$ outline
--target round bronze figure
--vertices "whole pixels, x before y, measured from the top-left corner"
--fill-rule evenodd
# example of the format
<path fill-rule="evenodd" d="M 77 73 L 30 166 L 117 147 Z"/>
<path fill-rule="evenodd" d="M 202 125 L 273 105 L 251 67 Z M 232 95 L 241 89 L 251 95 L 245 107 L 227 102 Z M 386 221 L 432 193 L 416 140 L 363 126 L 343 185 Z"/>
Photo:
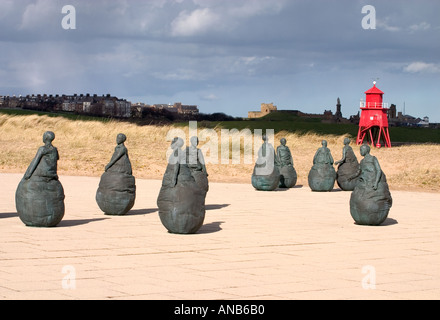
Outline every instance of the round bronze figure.
<path fill-rule="evenodd" d="M 333 166 L 333 158 L 330 151 L 327 147 L 327 141 L 323 140 L 322 143 L 322 147 L 318 149 L 314 157 L 313 161 L 313 165 L 309 173 L 308 178 L 308 184 L 312 191 L 332 191 L 333 189 L 336 177 L 336 172 Z"/>
<path fill-rule="evenodd" d="M 357 224 L 364 225 L 380 225 L 385 221 L 392 205 L 392 199 L 386 179 L 386 177 L 382 170 L 376 157 L 370 155 L 370 147 L 367 145 L 362 145 L 360 149 L 361 155 L 365 158 L 360 161 L 360 170 L 350 179 L 360 178 L 352 193 L 350 199 L 350 211 L 351 215 Z"/>
<path fill-rule="evenodd" d="M 280 173 L 277 164 L 277 157 L 274 148 L 269 142 L 268 144 L 266 135 L 262 135 L 263 143 L 258 152 L 258 156 L 253 172 L 251 179 L 252 184 L 255 189 L 262 191 L 272 191 L 276 189 L 279 185 L 280 177 Z"/>
<path fill-rule="evenodd" d="M 52 142 L 55 138 L 55 134 L 50 131 L 46 131 L 43 136 L 44 146 L 39 148 L 36 155 L 29 166 L 24 176 L 17 187 L 15 198 L 16 202 L 16 207 L 19 217 L 26 226 L 41 227 L 54 227 L 61 221 L 64 216 L 65 211 L 64 200 L 65 197 L 62 185 L 58 179 L 57 170 L 57 163 L 59 156 L 57 148 L 52 145 Z"/>
<path fill-rule="evenodd" d="M 209 190 L 208 175 L 206 168 L 203 154 L 201 150 L 197 147 L 199 142 L 198 137 L 195 136 L 190 138 L 191 146 L 186 148 L 186 159 L 187 163 L 192 175 L 200 189 L 206 192 Z"/>
<path fill-rule="evenodd" d="M 207 188 L 201 188 L 193 176 L 187 162 L 186 156 L 186 152 L 182 151 L 183 141 L 181 138 L 174 138 L 171 145 L 173 151 L 169 158 L 167 167 L 163 177 L 162 184 L 157 200 L 160 220 L 167 230 L 172 233 L 183 234 L 187 234 L 196 233 L 203 224 L 205 216 L 205 199 Z"/>
<path fill-rule="evenodd" d="M 293 162 L 293 158 L 290 150 L 288 146 L 286 146 L 286 139 L 282 138 L 280 141 L 281 145 L 277 147 L 277 160 L 276 162 L 280 173 L 280 177 L 279 188 L 290 188 L 294 187 L 297 181 L 297 173 L 294 167 Z"/>
<path fill-rule="evenodd" d="M 102 175 L 100 181 L 96 194 L 96 201 L 101 210 L 107 215 L 125 215 L 133 206 L 135 202 L 136 192 L 135 178 L 132 174 L 131 162 L 130 162 L 127 149 L 124 144 L 126 137 L 123 133 L 117 135 L 116 141 L 117 143 L 114 153 L 110 161 L 105 167 L 105 171 Z"/>
<path fill-rule="evenodd" d="M 358 179 L 348 179 L 353 176 L 358 172 L 359 168 L 359 163 L 356 156 L 353 151 L 350 145 L 350 139 L 345 137 L 344 141 L 343 154 L 342 159 L 335 162 L 335 165 L 338 165 L 336 182 L 341 189 L 345 191 L 353 191 Z"/>

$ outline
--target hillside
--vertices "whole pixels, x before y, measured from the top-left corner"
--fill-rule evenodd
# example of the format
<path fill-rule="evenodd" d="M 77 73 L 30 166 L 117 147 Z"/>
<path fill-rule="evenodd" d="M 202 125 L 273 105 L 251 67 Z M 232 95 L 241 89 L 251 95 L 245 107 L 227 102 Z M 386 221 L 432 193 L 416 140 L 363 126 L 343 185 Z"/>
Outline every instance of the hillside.
<path fill-rule="evenodd" d="M 222 121 L 206 123 L 204 124 L 210 127 L 221 127 L 227 129 L 231 129 L 235 128 L 240 130 L 244 128 L 248 128 L 252 131 L 255 129 L 274 129 L 275 133 L 283 131 L 300 135 L 315 133 L 319 135 L 346 135 L 356 139 L 359 126 L 355 124 L 345 124 L 323 123 L 321 118 L 309 118 L 301 117 L 291 113 L 285 112 L 277 112 L 271 113 L 261 118 L 253 119 L 247 119 L 240 121 Z M 409 127 L 389 127 L 391 141 L 400 145 L 406 143 L 429 143 L 440 144 L 440 129 Z"/>

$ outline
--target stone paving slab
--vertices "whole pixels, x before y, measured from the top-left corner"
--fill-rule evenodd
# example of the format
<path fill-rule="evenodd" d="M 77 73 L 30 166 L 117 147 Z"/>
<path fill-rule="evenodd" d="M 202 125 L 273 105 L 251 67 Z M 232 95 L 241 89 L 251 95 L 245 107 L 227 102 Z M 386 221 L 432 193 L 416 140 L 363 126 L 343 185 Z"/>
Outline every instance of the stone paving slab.
<path fill-rule="evenodd" d="M 41 229 L 25 227 L 16 213 L 14 195 L 22 174 L 0 174 L 0 299 L 147 299 L 151 300 L 212 299 L 258 299 L 265 300 L 318 299 L 440 299 L 440 194 L 392 191 L 393 205 L 385 225 L 374 227 L 355 225 L 349 213 L 349 192 L 335 190 L 329 193 L 314 193 L 306 185 L 283 191 L 263 192 L 254 190 L 252 185 L 212 183 L 206 199 L 207 209 L 204 224 L 196 235 L 177 235 L 168 233 L 162 225 L 158 216 L 156 201 L 161 182 L 156 180 L 136 180 L 137 192 L 135 207 L 125 217 L 104 216 L 95 202 L 95 194 L 100 178 L 60 176 L 65 192 L 66 215 L 58 227 Z"/>

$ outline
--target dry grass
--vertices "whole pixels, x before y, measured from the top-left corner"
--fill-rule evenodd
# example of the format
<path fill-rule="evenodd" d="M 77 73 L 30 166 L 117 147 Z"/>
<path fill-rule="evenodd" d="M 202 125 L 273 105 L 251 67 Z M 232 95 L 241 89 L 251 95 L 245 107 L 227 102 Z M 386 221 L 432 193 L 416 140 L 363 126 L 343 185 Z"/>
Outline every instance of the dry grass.
<path fill-rule="evenodd" d="M 36 116 L 20 116 L 0 115 L 0 141 L 2 148 L 0 155 L 0 172 L 11 172 L 24 173 L 42 142 L 43 133 L 48 130 L 55 132 L 56 137 L 54 144 L 59 150 L 60 156 L 58 171 L 60 175 L 76 175 L 99 176 L 112 156 L 117 133 L 124 133 L 127 137 L 126 145 L 128 149 L 133 168 L 134 175 L 138 178 L 161 179 L 166 167 L 166 153 L 170 142 L 172 126 L 141 126 L 113 121 L 108 123 L 96 121 L 73 121 L 58 117 Z M 394 147 L 390 149 L 373 149 L 371 153 L 378 158 L 383 170 L 387 175 L 391 189 L 434 192 L 440 192 L 440 145 L 418 145 L 415 146 Z M 309 134 L 301 136 L 291 133 L 281 132 L 275 136 L 275 148 L 279 143 L 279 139 L 284 136 L 292 152 L 299 185 L 307 185 L 307 176 L 312 164 L 313 157 L 322 140 L 326 139 L 334 159 L 339 160 L 342 154 L 344 136 L 321 136 Z M 244 164 L 243 159 L 240 164 L 207 164 L 210 181 L 225 182 L 250 183 L 253 164 Z M 361 159 L 358 146 L 352 145 L 359 162 Z M 216 130 L 220 141 L 220 131 Z M 187 127 L 184 131 L 188 137 Z M 202 141 L 198 147 L 204 146 Z"/>

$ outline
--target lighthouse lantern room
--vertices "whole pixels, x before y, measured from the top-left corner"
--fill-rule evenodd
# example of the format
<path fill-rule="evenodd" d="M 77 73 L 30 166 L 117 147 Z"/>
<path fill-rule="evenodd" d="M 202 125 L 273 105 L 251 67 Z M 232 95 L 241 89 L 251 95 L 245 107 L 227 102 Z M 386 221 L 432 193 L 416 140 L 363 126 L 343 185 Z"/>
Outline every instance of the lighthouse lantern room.
<path fill-rule="evenodd" d="M 357 139 L 357 144 L 360 145 L 365 141 L 374 146 L 380 148 L 382 145 L 386 147 L 391 147 L 391 143 L 389 134 L 387 112 L 388 109 L 383 102 L 383 92 L 376 87 L 376 83 L 374 80 L 372 88 L 365 92 L 366 96 L 365 102 L 361 101 L 360 110 L 361 108 L 361 114 Z"/>

